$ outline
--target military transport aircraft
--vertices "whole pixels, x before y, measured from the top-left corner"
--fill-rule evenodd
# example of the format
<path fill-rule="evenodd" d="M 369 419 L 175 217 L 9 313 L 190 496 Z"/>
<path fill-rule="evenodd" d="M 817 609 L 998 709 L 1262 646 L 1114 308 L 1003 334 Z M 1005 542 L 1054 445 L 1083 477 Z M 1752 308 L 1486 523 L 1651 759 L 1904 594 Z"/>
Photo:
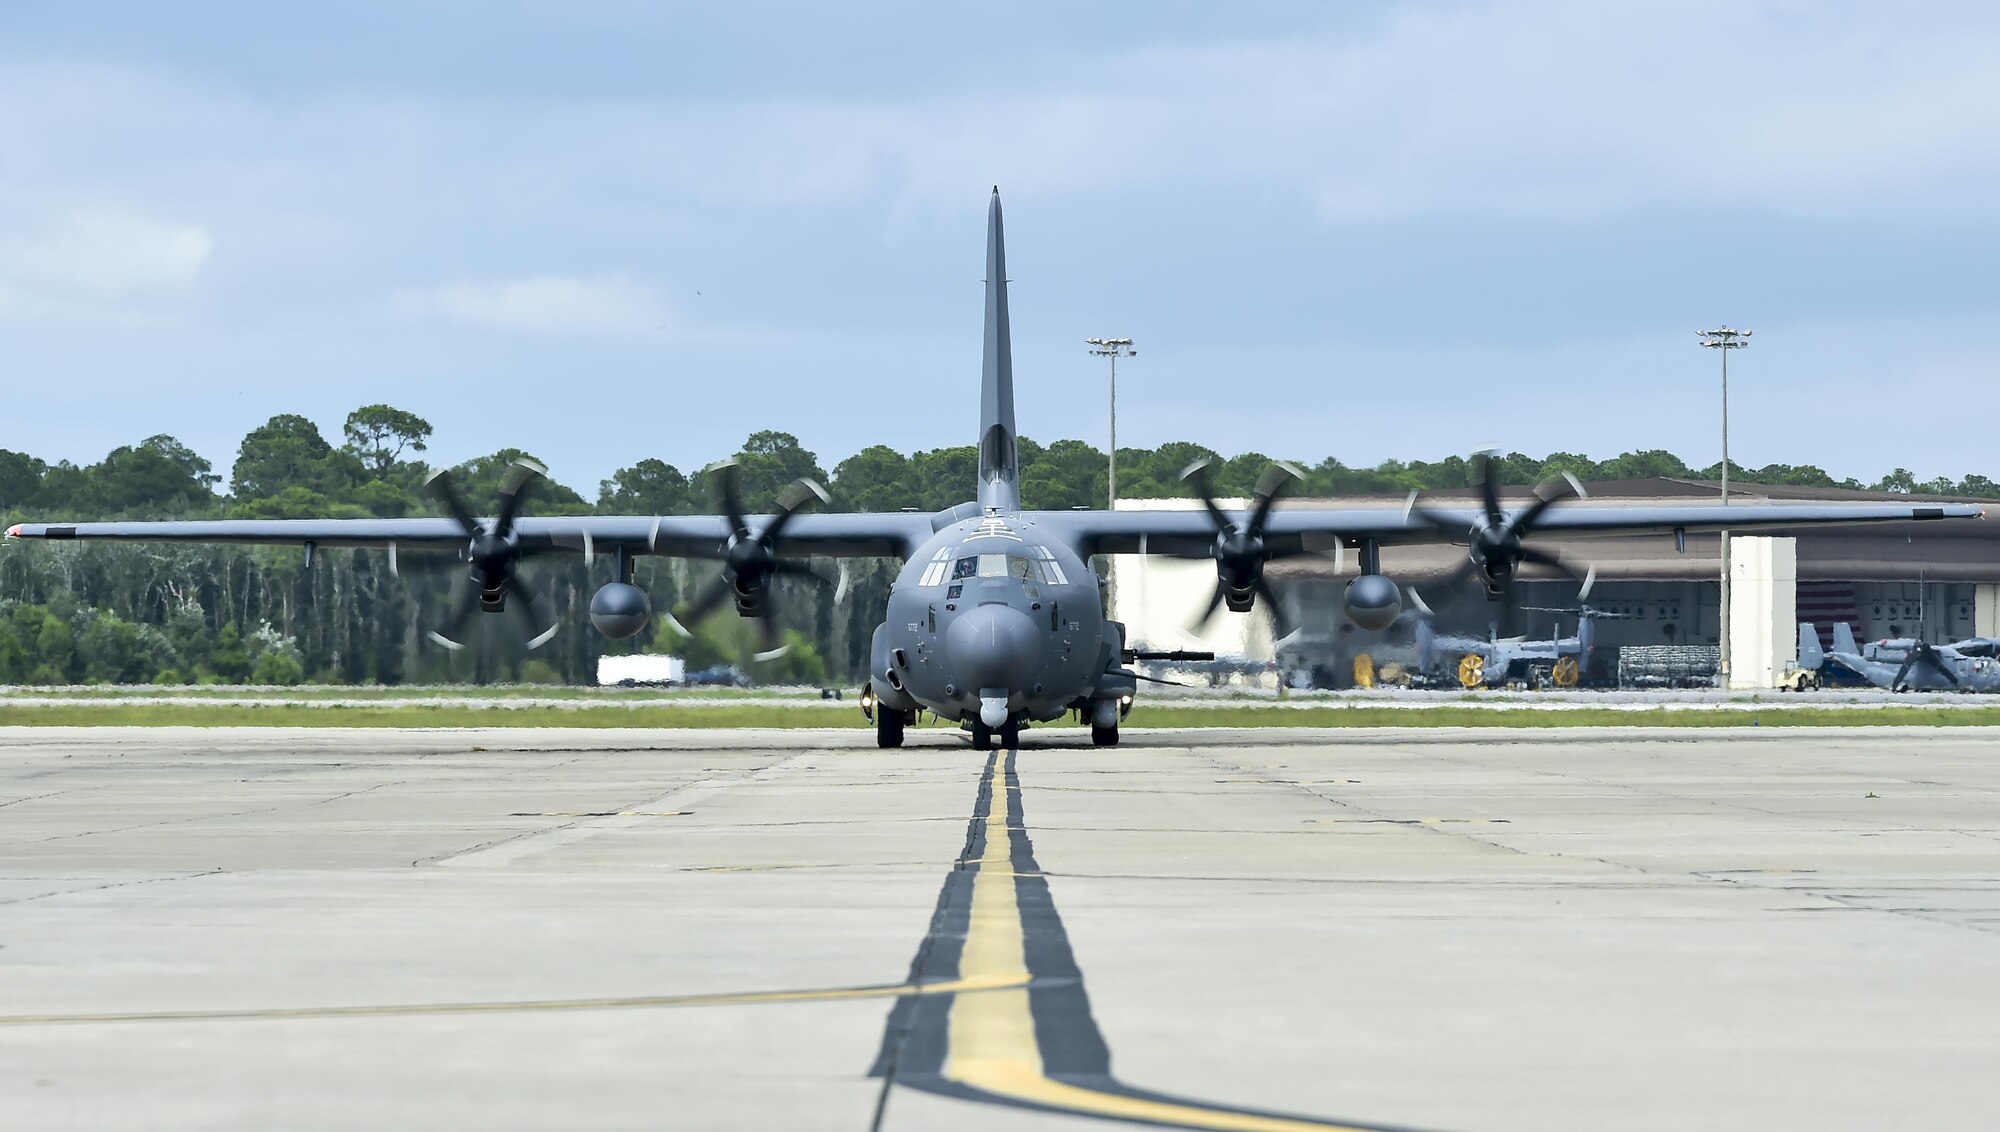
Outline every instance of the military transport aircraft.
<path fill-rule="evenodd" d="M 1574 636 L 1537 639 L 1524 636 L 1477 638 L 1436 632 L 1434 619 L 1425 611 L 1417 620 L 1414 637 L 1417 654 L 1417 671 L 1429 679 L 1473 689 L 1524 683 L 1538 688 L 1547 683 L 1563 688 L 1574 688 L 1589 676 L 1595 651 L 1595 622 L 1604 619 L 1622 619 L 1628 615 L 1603 611 L 1586 605 L 1573 608 L 1521 607 L 1529 611 L 1574 614 L 1579 624 Z"/>
<path fill-rule="evenodd" d="M 1802 621 L 1799 627 L 1800 668 L 1823 673 L 1828 664 L 1847 670 L 1876 687 L 1896 692 L 1916 690 L 2000 693 L 2000 659 L 1994 659 L 1992 638 L 1975 638 L 1959 644 L 1937 646 L 1913 637 L 1874 642 L 1858 648 L 1850 626 L 1843 621 L 1833 624 L 1833 648 L 1823 650 L 1815 627 Z"/>
<path fill-rule="evenodd" d="M 1186 477 L 1206 505 L 1199 511 L 1039 511 L 1023 509 L 1020 491 L 1002 211 L 997 188 L 989 204 L 976 497 L 941 513 L 802 514 L 828 496 L 818 485 L 798 480 L 774 515 L 743 515 L 733 480 L 724 468 L 721 516 L 523 517 L 523 494 L 539 469 L 520 465 L 505 485 L 496 516 L 475 516 L 441 476 L 433 481 L 449 518 L 171 521 L 17 525 L 10 537 L 59 540 L 143 540 L 302 546 L 308 562 L 320 546 L 386 549 L 453 551 L 469 566 L 469 585 L 433 638 L 452 646 L 472 611 L 500 612 L 512 598 L 536 617 L 539 643 L 557 628 L 515 571 L 524 556 L 559 551 L 612 558 L 613 576 L 590 601 L 592 624 L 611 638 L 637 634 L 651 618 L 650 598 L 632 583 L 634 556 L 652 554 L 709 559 L 719 573 L 681 615 L 689 620 L 732 600 L 739 615 L 762 619 L 768 653 L 776 643 L 773 579 L 787 575 L 818 576 L 807 557 L 886 556 L 905 560 L 873 637 L 869 677 L 861 699 L 883 747 L 896 747 L 919 710 L 962 723 L 978 747 L 1016 743 L 1022 725 L 1080 715 L 1097 744 L 1114 744 L 1140 678 L 1126 664 L 1151 657 L 1127 648 L 1123 625 L 1107 619 L 1091 555 L 1154 554 L 1214 560 L 1218 576 L 1210 607 L 1246 613 L 1260 597 L 1275 609 L 1264 573 L 1267 561 L 1352 547 L 1361 573 L 1344 588 L 1345 615 L 1364 629 L 1386 628 L 1402 610 L 1401 587 L 1380 572 L 1382 546 L 1443 539 L 1467 547 L 1459 578 L 1480 580 L 1491 598 L 1504 600 L 1524 563 L 1579 576 L 1572 566 L 1532 544 L 1532 534 L 1659 534 L 1975 517 L 1973 507 L 1935 504 L 1771 505 L 1663 508 L 1564 506 L 1578 491 L 1558 484 L 1510 514 L 1500 507 L 1496 469 L 1488 462 L 1481 509 L 1437 510 L 1411 502 L 1400 510 L 1277 508 L 1277 495 L 1296 472 L 1274 468 L 1246 511 L 1218 507 L 1198 466 Z"/>

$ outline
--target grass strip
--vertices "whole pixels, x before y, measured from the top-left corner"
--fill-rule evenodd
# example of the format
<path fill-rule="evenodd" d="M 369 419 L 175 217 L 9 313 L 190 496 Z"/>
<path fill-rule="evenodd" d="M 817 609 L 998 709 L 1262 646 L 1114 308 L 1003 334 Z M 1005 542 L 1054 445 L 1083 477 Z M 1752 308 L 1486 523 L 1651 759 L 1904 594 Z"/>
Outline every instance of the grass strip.
<path fill-rule="evenodd" d="M 0 700 L 0 726 L 191 726 L 475 728 L 509 727 L 738 728 L 868 728 L 859 711 L 839 712 L 811 706 L 748 702 L 738 705 L 609 704 L 579 708 L 526 707 L 502 711 L 470 706 L 440 705 L 397 706 L 261 705 L 228 703 L 9 705 Z M 1767 712 L 1662 707 L 1643 711 L 1596 709 L 1480 709 L 1444 705 L 1423 709 L 1346 706 L 1295 708 L 1246 705 L 1239 707 L 1182 708 L 1142 706 L 1134 709 L 1127 726 L 1172 728 L 1253 727 L 1643 727 L 2000 726 L 2000 707 L 1940 709 L 1923 707 L 1797 708 Z"/>

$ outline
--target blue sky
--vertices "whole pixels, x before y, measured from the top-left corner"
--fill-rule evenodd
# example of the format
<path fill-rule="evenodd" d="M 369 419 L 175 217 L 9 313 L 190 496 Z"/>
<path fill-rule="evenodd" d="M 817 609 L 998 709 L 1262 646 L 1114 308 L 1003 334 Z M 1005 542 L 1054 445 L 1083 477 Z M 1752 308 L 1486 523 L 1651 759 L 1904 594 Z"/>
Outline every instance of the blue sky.
<path fill-rule="evenodd" d="M 456 5 L 12 5 L 0 10 L 0 361 L 8 379 L 0 446 L 84 462 L 157 431 L 177 434 L 226 469 L 241 434 L 277 411 L 307 412 L 332 436 L 352 406 L 384 400 L 430 418 L 440 461 L 519 445 L 579 488 L 649 455 L 698 467 L 764 426 L 794 432 L 828 464 L 872 442 L 910 448 L 970 442 L 975 431 L 983 207 L 992 183 L 1007 202 L 1021 426 L 1030 436 L 1104 439 L 1104 373 L 1081 339 L 1130 334 L 1142 352 L 1121 371 L 1120 438 L 1364 463 L 1504 446 L 1528 451 L 1669 448 L 1700 462 L 1717 456 L 1715 355 L 1695 348 L 1694 329 L 1726 320 L 1758 331 L 1732 370 L 1732 452 L 1741 462 L 1809 462 L 1867 478 L 1889 469 L 2000 476 L 1983 423 L 2000 416 L 2000 211 L 2000 10 L 1972 4 L 1757 3 L 730 5 L 583 3 Z"/>

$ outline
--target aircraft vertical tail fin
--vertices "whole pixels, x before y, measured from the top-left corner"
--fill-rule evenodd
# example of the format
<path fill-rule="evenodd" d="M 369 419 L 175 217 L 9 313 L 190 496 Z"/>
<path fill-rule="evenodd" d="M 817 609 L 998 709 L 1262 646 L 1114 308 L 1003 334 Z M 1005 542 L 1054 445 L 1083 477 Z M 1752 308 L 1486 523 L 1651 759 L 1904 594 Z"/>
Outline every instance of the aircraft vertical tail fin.
<path fill-rule="evenodd" d="M 1434 658 L 1435 629 L 1429 617 L 1422 617 L 1416 621 L 1414 632 L 1414 641 L 1417 653 L 1417 667 L 1420 672 L 1430 672 Z"/>
<path fill-rule="evenodd" d="M 1860 651 L 1850 626 L 1845 621 L 1840 621 L 1833 624 L 1833 653 L 1859 655 Z"/>
<path fill-rule="evenodd" d="M 1578 664 L 1588 670 L 1595 646 L 1595 628 L 1596 618 L 1587 610 L 1579 616 L 1577 635 L 1579 656 Z"/>
<path fill-rule="evenodd" d="M 1002 209 L 996 185 L 990 203 L 986 267 L 979 456 L 979 501 L 982 508 L 1012 510 L 1020 507 L 1019 478 Z"/>
<path fill-rule="evenodd" d="M 1825 659 L 1824 652 L 1816 629 L 1811 622 L 1800 622 L 1798 629 L 1798 664 L 1801 669 L 1815 671 L 1823 666 Z"/>

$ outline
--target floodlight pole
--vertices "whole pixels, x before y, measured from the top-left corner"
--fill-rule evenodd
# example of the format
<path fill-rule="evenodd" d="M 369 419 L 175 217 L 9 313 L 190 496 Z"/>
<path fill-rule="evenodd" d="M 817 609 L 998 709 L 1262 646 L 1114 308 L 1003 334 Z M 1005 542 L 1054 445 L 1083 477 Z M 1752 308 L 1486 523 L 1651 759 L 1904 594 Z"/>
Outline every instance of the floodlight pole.
<path fill-rule="evenodd" d="M 1721 506 L 1727 507 L 1729 500 L 1728 396 L 1727 361 L 1730 351 L 1748 347 L 1753 331 L 1735 329 L 1725 325 L 1717 329 L 1697 331 L 1703 347 L 1717 349 L 1721 356 L 1721 432 L 1722 454 L 1720 481 Z M 1730 616 L 1731 585 L 1730 536 L 1726 528 L 1720 531 L 1719 674 L 1726 690 L 1731 671 Z"/>
<path fill-rule="evenodd" d="M 1106 357 L 1110 362 L 1110 446 L 1108 454 L 1108 492 L 1109 506 L 1115 510 L 1117 495 L 1116 470 L 1116 362 L 1121 357 L 1137 356 L 1130 337 L 1113 338 L 1093 337 L 1086 340 L 1091 355 Z"/>

